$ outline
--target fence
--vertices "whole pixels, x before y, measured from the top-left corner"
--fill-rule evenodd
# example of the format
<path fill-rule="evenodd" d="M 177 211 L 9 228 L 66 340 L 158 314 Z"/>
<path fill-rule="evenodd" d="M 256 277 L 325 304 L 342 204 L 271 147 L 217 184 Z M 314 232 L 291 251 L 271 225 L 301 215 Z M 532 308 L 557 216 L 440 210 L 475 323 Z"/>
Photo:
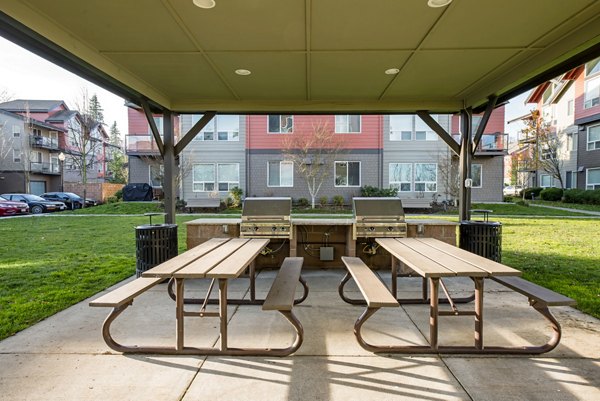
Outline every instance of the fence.
<path fill-rule="evenodd" d="M 94 199 L 101 202 L 106 202 L 107 198 L 114 195 L 117 191 L 123 188 L 124 184 L 100 183 L 88 183 L 86 186 L 86 197 Z M 76 183 L 64 182 L 64 192 L 73 192 L 83 197 L 84 185 L 80 183 Z"/>

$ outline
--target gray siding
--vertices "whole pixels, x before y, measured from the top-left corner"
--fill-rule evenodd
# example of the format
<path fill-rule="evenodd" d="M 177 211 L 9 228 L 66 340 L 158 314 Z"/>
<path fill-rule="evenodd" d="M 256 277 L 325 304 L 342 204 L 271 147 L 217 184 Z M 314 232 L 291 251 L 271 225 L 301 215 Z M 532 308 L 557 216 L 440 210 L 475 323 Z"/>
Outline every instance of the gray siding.
<path fill-rule="evenodd" d="M 129 170 L 129 183 L 146 183 L 150 184 L 150 179 L 149 166 L 147 162 L 143 159 L 139 157 L 135 156 L 128 156 Z"/>
<path fill-rule="evenodd" d="M 239 163 L 239 174 L 240 186 L 244 191 L 244 195 L 246 195 L 246 179 L 247 175 L 246 166 L 246 153 L 245 149 L 246 141 L 246 116 L 239 116 L 239 141 L 203 141 L 198 139 L 198 136 L 190 142 L 181 155 L 180 164 L 183 168 L 183 175 L 182 186 L 180 195 L 182 199 L 187 201 L 191 199 L 204 198 L 211 196 L 209 192 L 193 192 L 193 165 L 200 163 Z M 192 115 L 181 115 L 181 129 L 184 134 L 192 127 Z M 228 192 L 222 191 L 218 193 L 221 199 L 227 198 Z"/>
<path fill-rule="evenodd" d="M 248 182 L 247 196 L 289 196 L 295 199 L 302 198 L 311 199 L 305 180 L 294 168 L 294 178 L 293 187 L 271 187 L 267 186 L 268 170 L 268 162 L 285 160 L 280 151 L 263 151 L 255 150 L 249 153 L 249 170 L 252 178 Z M 379 151 L 361 151 L 357 150 L 340 156 L 337 161 L 359 161 L 361 165 L 361 178 L 359 187 L 334 187 L 334 167 L 330 167 L 330 174 L 322 186 L 316 198 L 326 196 L 330 199 L 336 195 L 342 195 L 348 204 L 353 196 L 360 196 L 360 186 L 370 185 L 379 186 L 380 156 Z"/>
<path fill-rule="evenodd" d="M 471 198 L 473 202 L 501 202 L 503 199 L 503 195 L 502 191 L 503 187 L 504 165 L 504 157 L 480 157 L 478 158 L 474 158 L 472 162 L 474 164 L 480 164 L 482 167 L 482 184 L 481 188 L 471 188 Z"/>
<path fill-rule="evenodd" d="M 583 167 L 582 171 L 577 174 L 577 187 L 581 189 L 586 189 L 586 170 L 592 168 L 596 168 L 600 167 L 600 149 L 587 151 L 587 139 L 588 127 L 600 124 L 600 120 L 597 120 L 589 124 L 580 127 L 578 149 L 578 166 Z"/>

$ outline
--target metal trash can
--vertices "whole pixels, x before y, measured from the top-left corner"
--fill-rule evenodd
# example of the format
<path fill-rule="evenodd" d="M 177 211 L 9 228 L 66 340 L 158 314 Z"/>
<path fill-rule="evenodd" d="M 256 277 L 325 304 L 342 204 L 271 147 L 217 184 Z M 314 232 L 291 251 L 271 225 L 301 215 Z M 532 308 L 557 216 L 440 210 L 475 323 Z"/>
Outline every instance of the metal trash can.
<path fill-rule="evenodd" d="M 502 226 L 501 222 L 477 221 L 461 221 L 459 229 L 459 247 L 463 249 L 497 262 L 501 262 L 501 248 Z"/>
<path fill-rule="evenodd" d="M 159 264 L 164 262 L 178 254 L 177 224 L 150 224 L 136 227 L 136 277 L 140 277 L 142 273 Z"/>

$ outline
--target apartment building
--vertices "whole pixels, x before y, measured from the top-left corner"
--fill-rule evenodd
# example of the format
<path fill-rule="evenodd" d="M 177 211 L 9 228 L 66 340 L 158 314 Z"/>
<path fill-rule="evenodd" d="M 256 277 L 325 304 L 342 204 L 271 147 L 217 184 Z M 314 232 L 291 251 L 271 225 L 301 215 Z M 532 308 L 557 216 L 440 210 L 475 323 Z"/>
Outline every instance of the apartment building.
<path fill-rule="evenodd" d="M 82 132 L 83 117 L 78 111 L 70 110 L 63 100 L 15 100 L 0 104 L 0 124 L 3 128 L 2 133 L 4 145 L 13 147 L 11 154 L 2 153 L 5 191 L 28 192 L 38 194 L 48 191 L 58 191 L 65 182 L 82 182 L 82 153 L 86 158 L 86 168 L 87 182 L 103 182 L 106 175 L 112 147 L 108 142 L 108 136 L 103 124 L 91 123 L 89 137 Z M 65 156 L 64 167 L 61 171 L 58 156 L 62 152 Z"/>
<path fill-rule="evenodd" d="M 551 133 L 556 136 L 558 144 L 555 157 L 559 163 L 561 179 L 540 167 L 540 160 L 550 157 L 548 143 L 531 133 L 522 133 L 519 138 L 519 147 L 512 158 L 519 160 L 518 171 L 525 186 L 540 187 L 561 187 L 561 180 L 563 188 L 595 189 L 600 188 L 600 57 L 540 85 L 533 90 L 526 101 L 532 104 L 544 123 L 549 125 Z M 530 119 L 531 115 L 524 117 Z"/>

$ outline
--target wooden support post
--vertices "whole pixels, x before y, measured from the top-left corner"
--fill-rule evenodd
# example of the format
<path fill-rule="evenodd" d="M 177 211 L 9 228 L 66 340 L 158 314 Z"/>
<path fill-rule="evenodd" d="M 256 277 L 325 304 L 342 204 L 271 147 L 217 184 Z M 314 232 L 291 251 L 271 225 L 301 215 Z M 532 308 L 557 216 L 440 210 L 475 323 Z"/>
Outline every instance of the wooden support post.
<path fill-rule="evenodd" d="M 174 139 L 174 133 L 173 114 L 168 110 L 163 111 L 163 125 L 164 147 L 163 161 L 164 166 L 163 189 L 164 193 L 165 223 L 170 224 L 175 224 L 175 217 L 176 185 L 175 180 L 177 167 L 175 162 Z"/>
<path fill-rule="evenodd" d="M 470 220 L 470 189 L 465 186 L 466 179 L 470 178 L 471 162 L 471 144 L 472 128 L 471 119 L 472 115 L 470 109 L 466 110 L 464 108 L 461 112 L 461 136 L 459 175 L 460 184 L 459 205 L 459 220 L 461 221 Z"/>

